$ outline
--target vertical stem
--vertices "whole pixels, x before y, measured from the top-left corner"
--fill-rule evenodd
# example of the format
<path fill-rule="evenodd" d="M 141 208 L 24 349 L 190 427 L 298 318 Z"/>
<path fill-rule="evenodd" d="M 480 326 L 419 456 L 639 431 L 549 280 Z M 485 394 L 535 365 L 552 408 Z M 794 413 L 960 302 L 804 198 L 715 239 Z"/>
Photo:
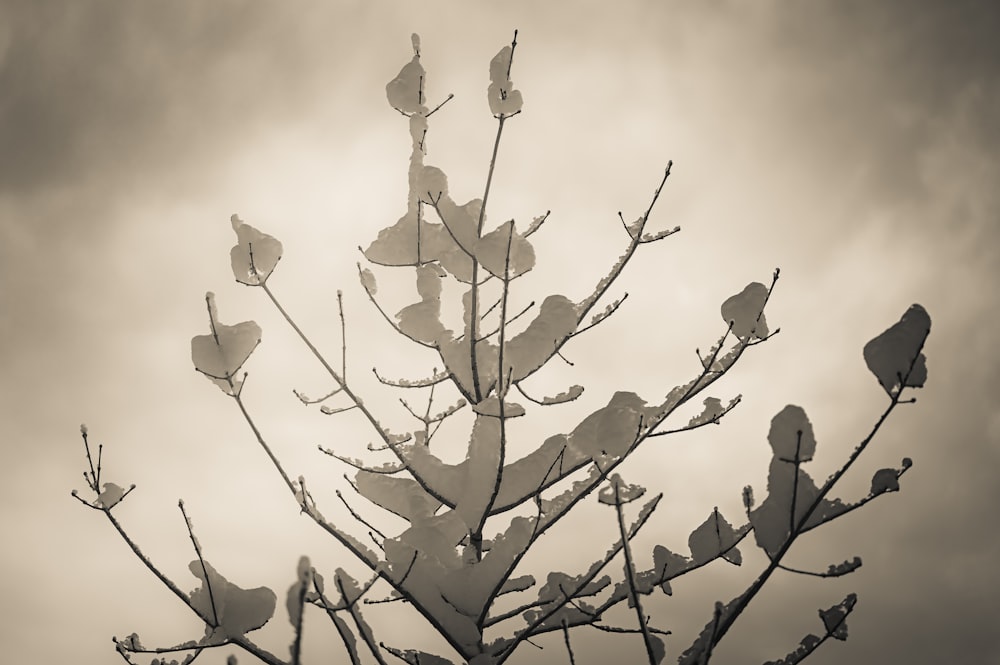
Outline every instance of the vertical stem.
<path fill-rule="evenodd" d="M 499 318 L 497 391 L 499 427 L 499 447 L 497 468 L 493 486 L 490 497 L 484 509 L 480 521 L 471 537 L 476 549 L 477 560 L 482 560 L 482 532 L 486 521 L 495 503 L 502 481 L 505 458 L 506 434 L 505 397 L 509 387 L 506 370 L 504 366 L 505 331 L 507 319 L 508 302 L 510 281 L 510 256 L 514 226 L 511 221 L 506 251 L 500 314 Z"/>
<path fill-rule="evenodd" d="M 473 256 L 472 285 L 472 292 L 469 329 L 467 333 L 469 338 L 471 370 L 475 397 L 477 402 L 483 398 L 479 377 L 476 346 L 479 334 L 478 293 L 478 283 L 479 261 Z M 498 153 L 499 146 L 506 117 L 502 114 L 499 118 L 498 127 L 494 143 L 480 212 L 477 225 L 477 238 L 481 237 L 484 223 L 487 204 Z"/>
<path fill-rule="evenodd" d="M 640 598 L 635 586 L 634 569 L 628 535 L 624 520 L 623 509 L 620 494 L 620 483 L 613 479 L 615 494 L 615 506 L 617 514 L 619 529 L 623 544 L 623 550 L 625 561 L 625 575 L 629 587 L 629 591 L 636 613 L 650 665 L 657 665 L 655 656 L 646 620 L 641 605 Z"/>

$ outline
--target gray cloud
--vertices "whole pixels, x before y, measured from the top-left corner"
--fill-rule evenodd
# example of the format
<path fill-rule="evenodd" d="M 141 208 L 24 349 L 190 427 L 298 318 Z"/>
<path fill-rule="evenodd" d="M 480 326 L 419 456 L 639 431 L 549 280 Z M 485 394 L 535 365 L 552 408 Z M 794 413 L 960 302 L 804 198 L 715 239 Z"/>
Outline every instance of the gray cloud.
<path fill-rule="evenodd" d="M 369 164 L 382 155 L 351 142 L 387 126 L 383 86 L 408 56 L 410 31 L 421 32 L 435 94 L 459 93 L 434 130 L 434 160 L 458 157 L 457 168 L 484 166 L 461 118 L 481 110 L 486 61 L 516 26 L 523 31 L 515 80 L 526 92 L 525 136 L 513 131 L 497 177 L 535 186 L 523 196 L 572 202 L 583 212 L 616 209 L 628 184 L 651 179 L 633 158 L 683 156 L 657 213 L 686 225 L 666 267 L 714 286 L 744 268 L 768 272 L 779 259 L 788 276 L 775 307 L 786 307 L 773 367 L 764 369 L 765 401 L 782 399 L 772 377 L 834 384 L 806 394 L 828 425 L 822 443 L 831 456 L 866 426 L 870 406 L 849 371 L 864 372 L 858 347 L 837 355 L 864 332 L 878 333 L 917 298 L 933 316 L 928 389 L 886 434 L 873 454 L 911 454 L 917 462 L 900 495 L 838 532 L 865 555 L 859 611 L 848 645 L 827 645 L 814 662 L 885 662 L 887 649 L 901 662 L 941 662 L 958 650 L 972 662 L 996 658 L 990 635 L 998 538 L 989 529 L 1000 486 L 992 476 L 1000 433 L 993 406 L 1000 384 L 994 348 L 997 318 L 991 288 L 1000 278 L 998 164 L 1000 13 L 976 3 L 596 2 L 459 6 L 367 3 L 152 2 L 39 3 L 4 2 L 0 31 L 0 349 L 7 468 L 18 468 L 3 502 L 26 545 L 4 553 L 5 571 L 46 565 L 46 596 L 62 598 L 56 611 L 40 605 L 37 588 L 5 574 L 5 597 L 34 618 L 50 609 L 67 625 L 87 614 L 73 649 L 106 658 L 105 622 L 74 600 L 75 579 L 89 562 L 56 553 L 52 543 L 71 543 L 122 586 L 124 549 L 95 523 L 80 546 L 81 520 L 65 506 L 66 478 L 79 478 L 76 422 L 83 413 L 115 417 L 107 439 L 144 474 L 144 454 L 161 453 L 174 485 L 223 462 L 225 453 L 189 442 L 226 429 L 216 448 L 245 435 L 224 418 L 216 424 L 174 371 L 193 331 L 182 297 L 213 287 L 202 242 L 243 202 L 267 209 L 261 189 L 282 200 L 281 236 L 302 252 L 315 236 L 385 223 L 381 182 L 363 191 L 325 195 L 348 209 L 308 226 L 315 212 L 297 200 L 296 178 L 322 190 L 361 171 L 376 178 L 389 169 L 401 183 L 407 147 L 401 133 L 397 163 Z M 243 158 L 283 129 L 293 130 L 304 149 L 328 150 L 329 172 L 289 174 L 286 162 L 258 165 L 239 177 Z M 768 630 L 788 617 L 793 580 L 745 618 Z M 751 653 L 774 659 L 780 638 L 749 632 L 729 663 Z M 650 361 L 611 336 L 608 352 L 625 363 Z M 549 231 L 604 223 L 557 212 Z M 196 469 L 169 466 L 177 449 L 202 455 Z M 657 263 L 636 279 L 672 289 Z M 317 272 L 357 257 L 331 248 Z M 21 661 L 41 648 L 24 640 L 9 647 Z M 548 141 L 573 141 L 564 154 L 547 154 Z M 226 240 L 211 252 L 226 271 Z M 176 542 L 163 559 L 186 560 Z M 733 435 L 766 447 L 750 429 Z M 672 336 L 681 325 L 654 318 Z M 162 600 L 152 593 L 122 603 Z M 268 346 L 279 332 L 265 326 Z M 63 524 L 56 534 L 37 524 Z M 680 620 L 690 628 L 707 617 Z M 840 553 L 844 542 L 822 543 Z M 448 138 L 449 122 L 463 130 Z"/>

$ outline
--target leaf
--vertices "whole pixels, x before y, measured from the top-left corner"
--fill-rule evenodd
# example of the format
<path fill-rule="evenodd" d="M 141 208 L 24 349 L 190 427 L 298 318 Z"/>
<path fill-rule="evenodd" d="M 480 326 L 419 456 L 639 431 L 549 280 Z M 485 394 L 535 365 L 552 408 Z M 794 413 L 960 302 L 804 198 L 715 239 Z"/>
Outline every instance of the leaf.
<path fill-rule="evenodd" d="M 668 595 L 672 594 L 669 584 L 667 580 L 680 576 L 695 563 L 687 557 L 680 555 L 661 545 L 655 545 L 653 551 L 654 567 L 659 577 L 665 579 L 660 588 Z"/>
<path fill-rule="evenodd" d="M 766 286 L 758 282 L 752 282 L 744 288 L 742 292 L 727 299 L 721 307 L 722 318 L 727 323 L 732 322 L 732 333 L 741 339 L 745 339 L 754 337 L 761 338 L 768 336 L 768 329 L 763 309 L 767 299 L 768 291 Z"/>
<path fill-rule="evenodd" d="M 262 233 L 255 228 L 243 222 L 235 213 L 230 219 L 239 242 L 231 249 L 231 265 L 236 280 L 244 285 L 259 286 L 264 284 L 276 266 L 282 255 L 282 244 L 272 236 Z"/>
<path fill-rule="evenodd" d="M 513 85 L 509 77 L 513 49 L 511 45 L 505 45 L 490 62 L 490 84 L 488 90 L 488 99 L 491 112 L 496 116 L 503 115 L 512 115 L 520 111 L 522 107 L 522 96 L 520 91 L 513 89 Z"/>
<path fill-rule="evenodd" d="M 525 575 L 514 578 L 510 578 L 505 581 L 497 595 L 502 595 L 508 593 L 522 591 L 526 590 L 536 584 L 536 581 L 534 577 L 530 575 Z"/>
<path fill-rule="evenodd" d="M 480 263 L 488 272 L 502 279 L 506 274 L 512 279 L 531 270 L 535 264 L 535 254 L 533 246 L 520 234 L 516 230 L 513 220 L 509 220 L 478 240 L 475 246 L 475 254 Z"/>
<path fill-rule="evenodd" d="M 645 402 L 634 393 L 618 391 L 613 395 L 607 406 L 598 409 L 583 420 L 573 431 L 569 438 L 569 445 L 578 452 L 592 458 L 599 458 L 605 455 L 615 457 L 625 453 L 636 440 L 639 424 L 646 407 Z"/>
<path fill-rule="evenodd" d="M 402 661 L 411 665 L 454 665 L 453 662 L 443 657 L 418 650 L 411 649 L 401 650 L 381 643 L 382 648 L 395 656 Z"/>
<path fill-rule="evenodd" d="M 855 557 L 851 560 L 846 560 L 839 564 L 831 564 L 825 574 L 830 577 L 839 577 L 850 573 L 861 567 L 862 561 L 860 557 Z"/>
<path fill-rule="evenodd" d="M 290 624 L 294 627 L 298 627 L 301 621 L 303 606 L 310 581 L 311 575 L 311 569 L 309 557 L 302 556 L 299 561 L 297 569 L 297 580 L 289 587 L 286 598 L 286 608 L 288 612 Z"/>
<path fill-rule="evenodd" d="M 500 407 L 500 401 L 496 395 L 492 395 L 471 406 L 473 411 L 478 414 L 497 418 L 501 418 Z M 504 409 L 503 414 L 503 418 L 508 418 L 522 416 L 526 413 L 523 406 L 514 402 L 503 401 L 503 405 Z"/>
<path fill-rule="evenodd" d="M 365 268 L 360 271 L 360 278 L 363 288 L 371 295 L 377 294 L 377 283 L 374 275 L 371 270 Z"/>
<path fill-rule="evenodd" d="M 106 509 L 110 509 L 120 501 L 125 494 L 125 490 L 121 487 L 114 483 L 103 483 L 103 490 L 98 497 L 97 501 L 97 505 Z"/>
<path fill-rule="evenodd" d="M 886 392 L 891 396 L 898 393 L 901 387 L 922 387 L 927 380 L 926 358 L 920 351 L 930 331 L 931 323 L 930 318 L 925 309 L 919 304 L 914 304 L 906 311 L 898 322 L 867 343 L 862 351 L 866 363 Z M 905 379 L 905 386 L 900 385 Z"/>
<path fill-rule="evenodd" d="M 742 558 L 738 549 L 732 546 L 736 543 L 737 537 L 736 532 L 716 507 L 706 520 L 689 535 L 689 542 L 692 558 L 696 564 L 701 564 L 721 556 L 737 566 L 742 563 Z"/>
<path fill-rule="evenodd" d="M 893 491 L 899 491 L 899 473 L 896 469 L 890 468 L 883 468 L 875 472 L 872 479 L 871 488 L 870 492 L 872 496 Z"/>
<path fill-rule="evenodd" d="M 411 478 L 389 476 L 389 475 L 360 470 L 356 475 L 355 480 L 358 492 L 371 502 L 412 522 L 428 518 L 441 506 L 441 502 L 435 499 L 424 490 L 417 481 Z"/>
<path fill-rule="evenodd" d="M 441 169 L 436 167 L 427 165 L 420 169 L 417 175 L 417 178 L 413 186 L 417 197 L 422 200 L 426 200 L 428 196 L 432 202 L 436 202 L 439 198 L 448 196 L 448 184 L 447 177 Z"/>
<path fill-rule="evenodd" d="M 214 629 L 208 624 L 204 644 L 217 644 L 242 636 L 246 633 L 261 628 L 273 616 L 276 605 L 276 595 L 268 587 L 260 587 L 252 589 L 243 589 L 229 582 L 206 561 L 193 560 L 189 565 L 189 571 L 203 583 L 200 587 L 189 594 L 192 607 L 208 622 L 216 620 L 218 624 Z"/>
<path fill-rule="evenodd" d="M 623 505 L 633 501 L 643 496 L 645 492 L 645 488 L 638 485 L 627 484 L 622 479 L 619 474 L 614 474 L 609 478 L 610 484 L 602 488 L 599 492 L 598 498 L 599 502 L 608 505 Z"/>
<path fill-rule="evenodd" d="M 379 231 L 378 235 L 363 252 L 364 256 L 370 261 L 381 265 L 394 266 L 415 265 L 417 254 L 417 222 L 416 205 L 413 209 L 398 219 L 396 223 Z"/>
<path fill-rule="evenodd" d="M 511 381 L 518 381 L 536 371 L 555 355 L 556 349 L 575 331 L 578 324 L 578 310 L 576 305 L 564 296 L 555 294 L 547 296 L 540 306 L 538 315 L 532 320 L 524 330 L 510 339 L 505 349 L 505 361 L 512 370 Z"/>
<path fill-rule="evenodd" d="M 703 400 L 704 407 L 703 411 L 699 414 L 691 418 L 687 427 L 693 427 L 714 421 L 723 413 L 724 409 L 720 399 L 713 397 L 708 397 Z"/>
<path fill-rule="evenodd" d="M 768 495 L 758 508 L 749 513 L 757 544 L 771 556 L 778 552 L 792 534 L 792 524 L 798 525 L 818 497 L 819 491 L 814 481 L 802 467 L 802 463 L 811 459 L 815 452 L 816 442 L 811 425 L 803 409 L 794 405 L 788 405 L 773 418 L 768 437 L 773 453 L 768 476 Z M 849 509 L 837 499 L 830 500 L 823 498 L 802 528 L 808 529 L 833 519 Z"/>
<path fill-rule="evenodd" d="M 652 634 L 648 636 L 651 644 L 653 655 L 653 662 L 657 665 L 663 662 L 665 655 L 665 645 L 662 639 L 658 635 Z"/>
<path fill-rule="evenodd" d="M 784 460 L 804 462 L 811 460 L 815 454 L 816 442 L 811 424 L 805 412 L 801 407 L 794 405 L 788 405 L 772 418 L 768 439 L 776 457 Z"/>
<path fill-rule="evenodd" d="M 386 93 L 389 104 L 393 107 L 407 114 L 416 113 L 423 108 L 421 89 L 425 75 L 425 71 L 419 60 L 419 55 L 415 54 L 409 63 L 403 66 L 397 76 L 386 85 Z"/>
<path fill-rule="evenodd" d="M 807 634 L 800 642 L 796 649 L 788 654 L 779 661 L 768 661 L 763 665 L 796 665 L 801 662 L 811 653 L 817 648 L 822 641 L 819 637 L 813 634 Z"/>
<path fill-rule="evenodd" d="M 445 274 L 442 268 L 434 264 L 427 264 L 417 268 L 417 289 L 422 301 L 406 306 L 396 314 L 400 330 L 406 335 L 416 341 L 430 344 L 435 342 L 447 332 L 440 319 L 441 304 L 440 297 L 442 290 L 441 279 Z"/>
<path fill-rule="evenodd" d="M 848 631 L 846 620 L 847 615 L 853 610 L 857 600 L 856 594 L 850 594 L 840 603 L 826 610 L 820 610 L 819 614 L 829 635 L 834 638 L 843 641 L 847 639 Z"/>
<path fill-rule="evenodd" d="M 231 326 L 219 323 L 213 293 L 209 292 L 206 296 L 209 312 L 211 334 L 195 336 L 191 341 L 192 359 L 196 369 L 204 374 L 228 394 L 234 394 L 234 390 L 238 390 L 238 382 L 234 382 L 235 388 L 228 385 L 261 340 L 261 329 L 254 321 L 247 321 Z"/>
<path fill-rule="evenodd" d="M 553 405 L 567 403 L 577 399 L 584 393 L 584 387 L 581 385 L 572 385 L 568 390 L 553 396 L 544 396 L 537 401 L 544 405 Z"/>

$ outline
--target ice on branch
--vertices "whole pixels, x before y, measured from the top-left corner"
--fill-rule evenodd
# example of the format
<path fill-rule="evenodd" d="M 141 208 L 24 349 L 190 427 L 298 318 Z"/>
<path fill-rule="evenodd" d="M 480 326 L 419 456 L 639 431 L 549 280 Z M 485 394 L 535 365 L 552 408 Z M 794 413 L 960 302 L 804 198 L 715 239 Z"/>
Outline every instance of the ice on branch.
<path fill-rule="evenodd" d="M 192 357 L 196 370 L 202 373 L 228 394 L 233 395 L 238 393 L 241 381 L 235 379 L 237 373 L 261 340 L 261 328 L 253 321 L 247 321 L 231 326 L 219 322 L 213 293 L 209 292 L 206 296 L 211 334 L 194 336 L 191 343 Z"/>
<path fill-rule="evenodd" d="M 898 393 L 902 387 L 922 387 L 927 379 L 926 358 L 920 351 L 930 331 L 931 323 L 930 318 L 925 309 L 918 304 L 914 304 L 906 311 L 898 322 L 866 344 L 862 353 L 866 363 L 886 392 L 891 396 Z"/>
<path fill-rule="evenodd" d="M 272 236 L 262 233 L 242 220 L 235 214 L 230 218 L 233 228 L 237 235 L 238 242 L 230 251 L 233 274 L 238 282 L 251 286 L 260 286 L 265 283 L 281 258 L 283 249 L 281 243 Z"/>
<path fill-rule="evenodd" d="M 276 594 L 267 587 L 243 589 L 229 582 L 206 561 L 194 560 L 189 565 L 189 571 L 203 583 L 199 588 L 190 593 L 191 606 L 206 620 L 206 635 L 202 643 L 208 645 L 222 643 L 264 626 L 273 615 L 276 607 Z"/>

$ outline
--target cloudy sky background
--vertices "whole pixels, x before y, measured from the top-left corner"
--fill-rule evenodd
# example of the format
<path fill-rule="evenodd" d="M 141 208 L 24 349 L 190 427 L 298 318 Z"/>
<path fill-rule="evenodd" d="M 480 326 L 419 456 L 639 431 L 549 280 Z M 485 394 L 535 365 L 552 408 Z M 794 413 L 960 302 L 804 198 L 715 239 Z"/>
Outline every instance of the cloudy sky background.
<path fill-rule="evenodd" d="M 70 498 L 85 466 L 79 423 L 104 445 L 104 479 L 139 488 L 115 512 L 152 559 L 185 590 L 196 584 L 185 568 L 193 556 L 176 500 L 183 496 L 208 560 L 239 586 L 271 585 L 283 599 L 301 553 L 322 570 L 364 571 L 297 512 L 233 403 L 191 368 L 189 338 L 207 332 L 204 291 L 216 291 L 223 322 L 257 319 L 265 332 L 244 394 L 259 424 L 294 476 L 304 472 L 332 515 L 344 470 L 314 449 L 317 442 L 360 456 L 371 437 L 350 414 L 330 419 L 295 402 L 291 387 L 321 395 L 329 383 L 261 293 L 234 284 L 229 266 L 232 212 L 284 241 L 285 255 L 271 286 L 321 349 L 338 356 L 337 288 L 345 290 L 350 378 L 397 430 L 407 425 L 405 412 L 369 376 L 373 364 L 388 376 L 421 376 L 435 364 L 388 333 L 356 284 L 357 249 L 404 212 L 409 141 L 404 119 L 385 102 L 384 86 L 410 57 L 410 33 L 421 33 L 430 101 L 457 96 L 431 119 L 428 161 L 443 168 L 459 201 L 480 196 L 495 130 L 485 99 L 488 60 L 520 29 L 512 76 L 525 98 L 524 112 L 506 127 L 489 208 L 492 222 L 553 212 L 537 239 L 540 265 L 521 298 L 552 291 L 581 299 L 614 262 L 626 241 L 615 213 L 633 218 L 644 210 L 669 158 L 675 170 L 652 216 L 653 228 L 683 227 L 682 233 L 642 251 L 614 293 L 631 293 L 619 314 L 566 349 L 575 364 L 538 377 L 539 394 L 583 382 L 585 398 L 520 429 L 526 439 L 564 431 L 620 388 L 654 400 L 696 372 L 695 347 L 707 348 L 721 331 L 720 302 L 780 266 L 783 272 L 766 316 L 782 333 L 749 354 L 713 392 L 725 400 L 740 392 L 745 400 L 718 428 L 648 442 L 622 474 L 666 495 L 641 541 L 685 551 L 687 535 L 716 505 L 735 522 L 741 513 L 740 487 L 751 482 L 762 498 L 769 455 L 767 423 L 787 403 L 808 411 L 820 445 L 811 475 L 825 479 L 873 425 L 887 400 L 861 358 L 861 347 L 918 301 L 930 312 L 929 381 L 915 405 L 898 408 L 839 495 L 862 497 L 874 470 L 913 457 L 901 491 L 806 537 L 788 563 L 817 570 L 860 554 L 865 566 L 844 580 L 779 576 L 752 606 L 716 653 L 719 665 L 780 659 L 804 634 L 823 630 L 815 611 L 858 591 L 848 642 L 825 645 L 809 663 L 1000 662 L 995 631 L 1000 553 L 995 511 L 1000 502 L 996 283 L 1000 283 L 1000 172 L 996 118 L 1000 116 L 1000 14 L 967 3 L 817 2 L 450 3 L 44 2 L 5 0 L 0 7 L 0 412 L 3 457 L 0 640 L 9 662 L 119 663 L 109 637 L 137 631 L 149 645 L 199 637 L 198 623 L 138 562 L 103 518 Z M 763 559 L 748 546 L 743 569 L 716 564 L 647 603 L 655 625 L 673 630 L 667 658 L 687 648 L 717 599 L 728 602 L 759 571 Z M 529 570 L 582 570 L 614 540 L 612 512 L 590 504 L 584 518 L 550 534 Z M 419 620 L 381 608 L 367 610 L 383 641 L 396 646 L 440 647 Z M 582 630 L 575 636 L 579 664 L 642 653 L 638 640 Z M 392 311 L 413 299 L 407 276 L 380 271 L 381 293 Z M 337 647 L 319 614 L 308 616 L 306 638 L 315 659 Z M 283 655 L 291 633 L 281 606 L 259 641 Z M 522 662 L 568 662 L 559 640 L 540 640 L 544 652 L 526 645 Z M 448 431 L 461 455 L 464 419 Z M 228 650 L 199 659 L 221 664 Z"/>

